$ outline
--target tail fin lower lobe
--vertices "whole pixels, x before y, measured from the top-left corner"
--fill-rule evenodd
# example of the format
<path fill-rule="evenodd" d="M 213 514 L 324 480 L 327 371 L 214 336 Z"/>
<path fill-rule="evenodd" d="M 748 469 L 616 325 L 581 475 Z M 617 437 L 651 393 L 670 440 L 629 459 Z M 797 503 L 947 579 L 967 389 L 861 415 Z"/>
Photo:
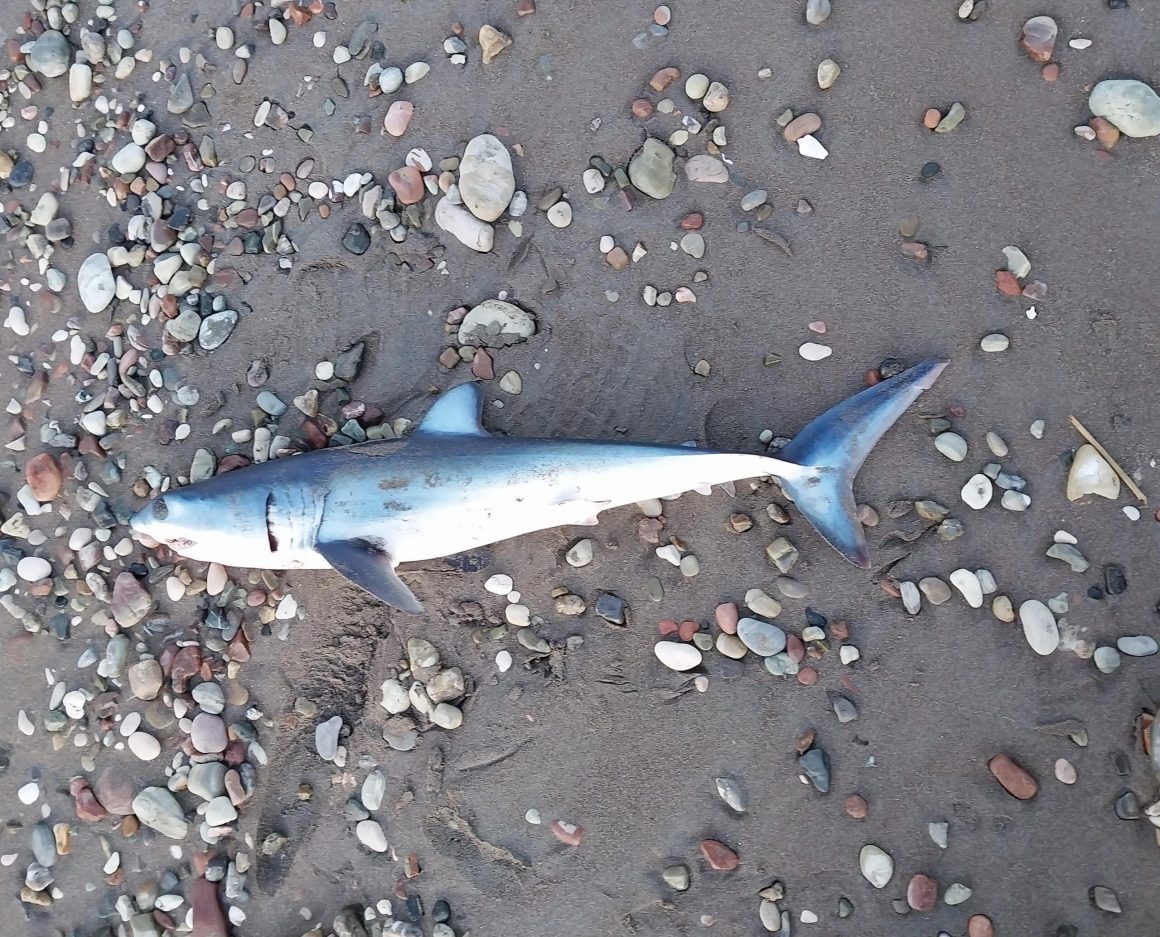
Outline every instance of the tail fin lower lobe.
<path fill-rule="evenodd" d="M 946 359 L 931 358 L 904 372 L 864 390 L 828 410 L 804 427 L 776 457 L 810 469 L 795 478 L 782 480 L 782 488 L 819 533 L 850 562 L 863 568 L 869 568 L 870 560 L 852 489 L 853 479 L 874 446 L 882 436 L 920 394 L 931 387 L 948 363 Z"/>

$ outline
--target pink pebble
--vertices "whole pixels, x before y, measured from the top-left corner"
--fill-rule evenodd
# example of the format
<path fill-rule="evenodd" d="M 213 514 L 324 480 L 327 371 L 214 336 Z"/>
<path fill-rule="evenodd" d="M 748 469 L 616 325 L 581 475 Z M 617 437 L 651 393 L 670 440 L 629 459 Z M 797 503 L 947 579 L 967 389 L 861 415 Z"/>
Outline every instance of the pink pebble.
<path fill-rule="evenodd" d="M 722 603 L 716 607 L 715 614 L 716 623 L 722 632 L 729 634 L 736 634 L 739 618 L 738 606 L 734 603 Z"/>
<path fill-rule="evenodd" d="M 391 105 L 384 119 L 384 131 L 396 138 L 403 136 L 406 132 L 413 116 L 414 106 L 410 101 L 395 101 Z"/>
<path fill-rule="evenodd" d="M 809 323 L 808 326 L 809 330 L 818 334 L 825 334 L 827 330 L 826 324 L 823 321 L 817 320 Z"/>

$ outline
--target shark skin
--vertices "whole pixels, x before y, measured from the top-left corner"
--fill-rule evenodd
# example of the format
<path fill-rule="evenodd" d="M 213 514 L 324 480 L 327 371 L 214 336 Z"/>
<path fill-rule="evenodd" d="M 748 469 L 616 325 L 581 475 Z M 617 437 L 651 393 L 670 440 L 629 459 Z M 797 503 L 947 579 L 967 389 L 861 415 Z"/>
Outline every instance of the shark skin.
<path fill-rule="evenodd" d="M 238 567 L 278 569 L 335 569 L 381 600 L 414 614 L 423 608 L 395 571 L 397 564 L 445 557 L 531 532 L 560 526 L 597 524 L 600 512 L 648 499 L 755 477 L 773 477 L 816 529 L 850 561 L 865 568 L 870 562 L 851 488 L 854 475 L 878 439 L 920 393 L 931 386 L 947 363 L 932 359 L 843 401 L 804 428 L 777 458 L 662 444 L 492 437 L 479 424 L 482 396 L 478 383 L 461 384 L 440 396 L 408 440 L 369 443 L 308 453 L 244 468 L 158 496 L 133 517 L 130 524 L 137 533 L 191 559 Z"/>

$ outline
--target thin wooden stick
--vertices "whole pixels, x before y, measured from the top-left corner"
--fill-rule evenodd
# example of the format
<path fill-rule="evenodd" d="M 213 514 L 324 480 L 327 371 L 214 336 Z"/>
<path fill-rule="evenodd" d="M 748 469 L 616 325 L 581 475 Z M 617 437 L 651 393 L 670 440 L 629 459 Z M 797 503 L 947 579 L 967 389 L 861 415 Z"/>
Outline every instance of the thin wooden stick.
<path fill-rule="evenodd" d="M 1110 465 L 1141 503 L 1147 504 L 1147 498 L 1140 488 L 1118 463 L 1075 416 L 1069 416 L 1069 420 L 1074 427 L 1097 451 Z"/>

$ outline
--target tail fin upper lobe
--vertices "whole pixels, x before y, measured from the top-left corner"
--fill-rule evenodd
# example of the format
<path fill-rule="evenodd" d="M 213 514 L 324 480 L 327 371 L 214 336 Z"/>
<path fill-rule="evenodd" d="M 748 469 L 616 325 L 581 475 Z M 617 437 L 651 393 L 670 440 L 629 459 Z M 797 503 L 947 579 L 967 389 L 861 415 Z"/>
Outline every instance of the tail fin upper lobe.
<path fill-rule="evenodd" d="M 782 479 L 782 487 L 803 514 L 825 539 L 853 564 L 868 569 L 870 561 L 852 490 L 853 479 L 874 445 L 923 390 L 930 388 L 948 363 L 947 359 L 931 358 L 906 371 L 856 394 L 822 414 L 802 429 L 776 457 L 814 470 L 791 480 Z"/>

